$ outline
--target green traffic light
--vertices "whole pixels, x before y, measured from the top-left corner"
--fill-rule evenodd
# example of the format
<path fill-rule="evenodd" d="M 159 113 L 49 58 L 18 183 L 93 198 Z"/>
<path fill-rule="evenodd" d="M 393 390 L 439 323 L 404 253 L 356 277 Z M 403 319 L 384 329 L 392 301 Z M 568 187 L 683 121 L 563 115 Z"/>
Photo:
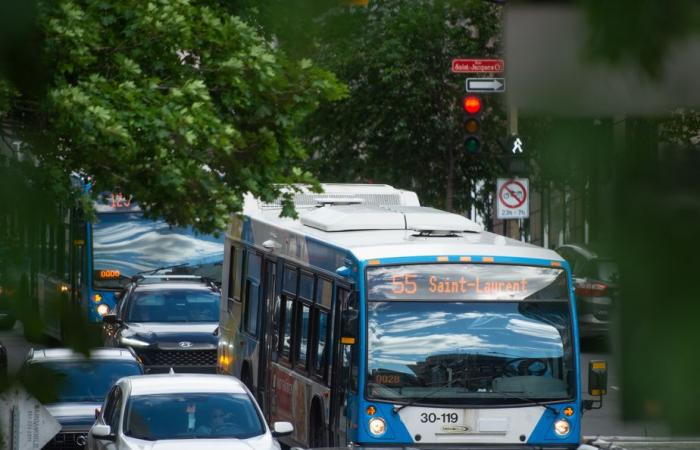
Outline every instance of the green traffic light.
<path fill-rule="evenodd" d="M 471 153 L 475 153 L 479 151 L 480 149 L 480 141 L 475 137 L 470 137 L 466 139 L 465 146 L 467 151 Z"/>

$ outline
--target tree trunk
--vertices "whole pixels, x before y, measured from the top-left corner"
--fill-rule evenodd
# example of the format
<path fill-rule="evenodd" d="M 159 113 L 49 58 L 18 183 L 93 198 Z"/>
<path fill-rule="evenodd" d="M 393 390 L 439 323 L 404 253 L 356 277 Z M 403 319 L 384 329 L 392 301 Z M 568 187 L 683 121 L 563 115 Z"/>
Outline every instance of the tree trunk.
<path fill-rule="evenodd" d="M 447 179 L 446 188 L 445 209 L 448 211 L 453 212 L 454 186 L 454 177 L 455 165 L 454 150 L 451 146 L 448 150 Z"/>

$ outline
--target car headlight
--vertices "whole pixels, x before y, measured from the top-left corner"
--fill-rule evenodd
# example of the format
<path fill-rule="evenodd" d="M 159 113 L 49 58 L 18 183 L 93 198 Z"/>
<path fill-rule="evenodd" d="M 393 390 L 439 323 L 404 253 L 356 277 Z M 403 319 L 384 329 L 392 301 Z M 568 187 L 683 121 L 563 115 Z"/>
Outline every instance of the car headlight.
<path fill-rule="evenodd" d="M 384 434 L 386 430 L 386 423 L 382 418 L 376 417 L 369 420 L 369 429 L 372 435 L 378 437 Z"/>
<path fill-rule="evenodd" d="M 147 347 L 151 344 L 150 343 L 134 338 L 127 337 L 121 336 L 119 339 L 120 344 L 124 346 L 133 347 Z"/>
<path fill-rule="evenodd" d="M 570 425 L 568 421 L 563 419 L 559 419 L 561 420 L 556 421 L 554 425 L 554 430 L 557 435 L 562 436 L 566 436 L 570 431 Z"/>
<path fill-rule="evenodd" d="M 104 316 L 110 312 L 110 309 L 108 305 L 104 304 L 99 304 L 96 309 L 97 313 L 101 316 Z"/>

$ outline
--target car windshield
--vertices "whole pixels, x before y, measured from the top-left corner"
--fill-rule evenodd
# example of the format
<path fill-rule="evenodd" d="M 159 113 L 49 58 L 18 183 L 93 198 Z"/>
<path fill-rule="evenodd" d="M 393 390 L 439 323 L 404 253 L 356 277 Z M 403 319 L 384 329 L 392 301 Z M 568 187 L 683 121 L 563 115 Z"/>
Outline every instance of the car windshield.
<path fill-rule="evenodd" d="M 218 438 L 245 439 L 263 434 L 265 429 L 257 410 L 248 394 L 196 393 L 166 394 L 134 396 L 129 399 L 126 407 L 123 426 L 124 432 L 127 436 L 148 441 L 170 439 L 214 439 Z"/>
<path fill-rule="evenodd" d="M 181 274 L 192 274 L 210 277 L 216 281 L 220 281 L 223 256 L 223 237 L 197 234 L 190 228 L 173 227 L 161 220 L 151 220 L 146 218 L 140 212 L 99 213 L 93 227 L 94 288 L 115 289 L 123 287 L 130 277 L 137 273 L 164 267 L 182 265 L 177 271 Z"/>
<path fill-rule="evenodd" d="M 60 403 L 67 402 L 87 402 L 102 403 L 109 390 L 116 381 L 122 377 L 142 374 L 142 369 L 136 361 L 104 360 L 95 359 L 82 361 L 55 361 L 30 363 L 24 368 L 22 377 L 33 378 L 37 381 L 47 383 L 47 380 L 51 380 L 51 385 L 56 387 L 56 401 Z"/>
<path fill-rule="evenodd" d="M 557 269 L 530 268 L 521 266 L 475 267 L 468 265 L 452 265 L 448 268 L 433 266 L 400 266 L 369 273 L 368 332 L 368 396 L 375 399 L 440 405 L 473 404 L 510 404 L 531 401 L 547 401 L 573 398 L 576 387 L 571 325 L 565 273 Z"/>
<path fill-rule="evenodd" d="M 135 291 L 129 296 L 126 317 L 127 322 L 219 322 L 219 294 L 209 290 L 183 289 L 166 289 L 155 291 Z"/>

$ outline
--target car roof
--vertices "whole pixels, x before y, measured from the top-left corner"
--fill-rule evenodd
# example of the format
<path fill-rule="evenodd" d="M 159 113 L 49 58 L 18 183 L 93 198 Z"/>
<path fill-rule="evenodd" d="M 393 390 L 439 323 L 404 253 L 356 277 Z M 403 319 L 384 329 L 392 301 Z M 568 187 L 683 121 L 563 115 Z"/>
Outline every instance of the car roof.
<path fill-rule="evenodd" d="M 559 251 L 561 249 L 570 249 L 580 254 L 587 259 L 595 259 L 600 257 L 596 253 L 589 249 L 581 245 L 575 244 L 567 244 L 557 247 L 555 251 Z"/>
<path fill-rule="evenodd" d="M 49 349 L 30 349 L 27 359 L 30 362 L 68 361 L 78 361 L 88 359 L 81 353 L 76 352 L 68 348 L 53 348 Z M 109 360 L 137 361 L 134 355 L 128 349 L 120 348 L 97 348 L 91 350 L 89 359 Z"/>
<path fill-rule="evenodd" d="M 241 381 L 234 377 L 226 375 L 202 374 L 157 374 L 159 375 L 130 376 L 123 379 L 120 383 L 127 383 L 130 387 L 130 396 L 186 393 L 237 393 L 235 394 L 247 393 L 246 389 Z"/>
<path fill-rule="evenodd" d="M 166 283 L 158 282 L 160 283 L 138 284 L 136 285 L 135 289 L 139 291 L 152 291 L 175 290 L 198 290 L 206 292 L 207 291 L 214 293 L 217 293 L 210 286 L 199 283 L 183 282 L 172 283 L 174 282 L 164 282 Z"/>
<path fill-rule="evenodd" d="M 211 279 L 205 277 L 186 275 L 159 274 L 157 275 L 140 275 L 134 279 L 136 289 L 141 290 L 161 290 L 166 288 L 175 290 L 180 289 L 193 289 L 218 291 L 218 286 L 215 285 Z"/>

